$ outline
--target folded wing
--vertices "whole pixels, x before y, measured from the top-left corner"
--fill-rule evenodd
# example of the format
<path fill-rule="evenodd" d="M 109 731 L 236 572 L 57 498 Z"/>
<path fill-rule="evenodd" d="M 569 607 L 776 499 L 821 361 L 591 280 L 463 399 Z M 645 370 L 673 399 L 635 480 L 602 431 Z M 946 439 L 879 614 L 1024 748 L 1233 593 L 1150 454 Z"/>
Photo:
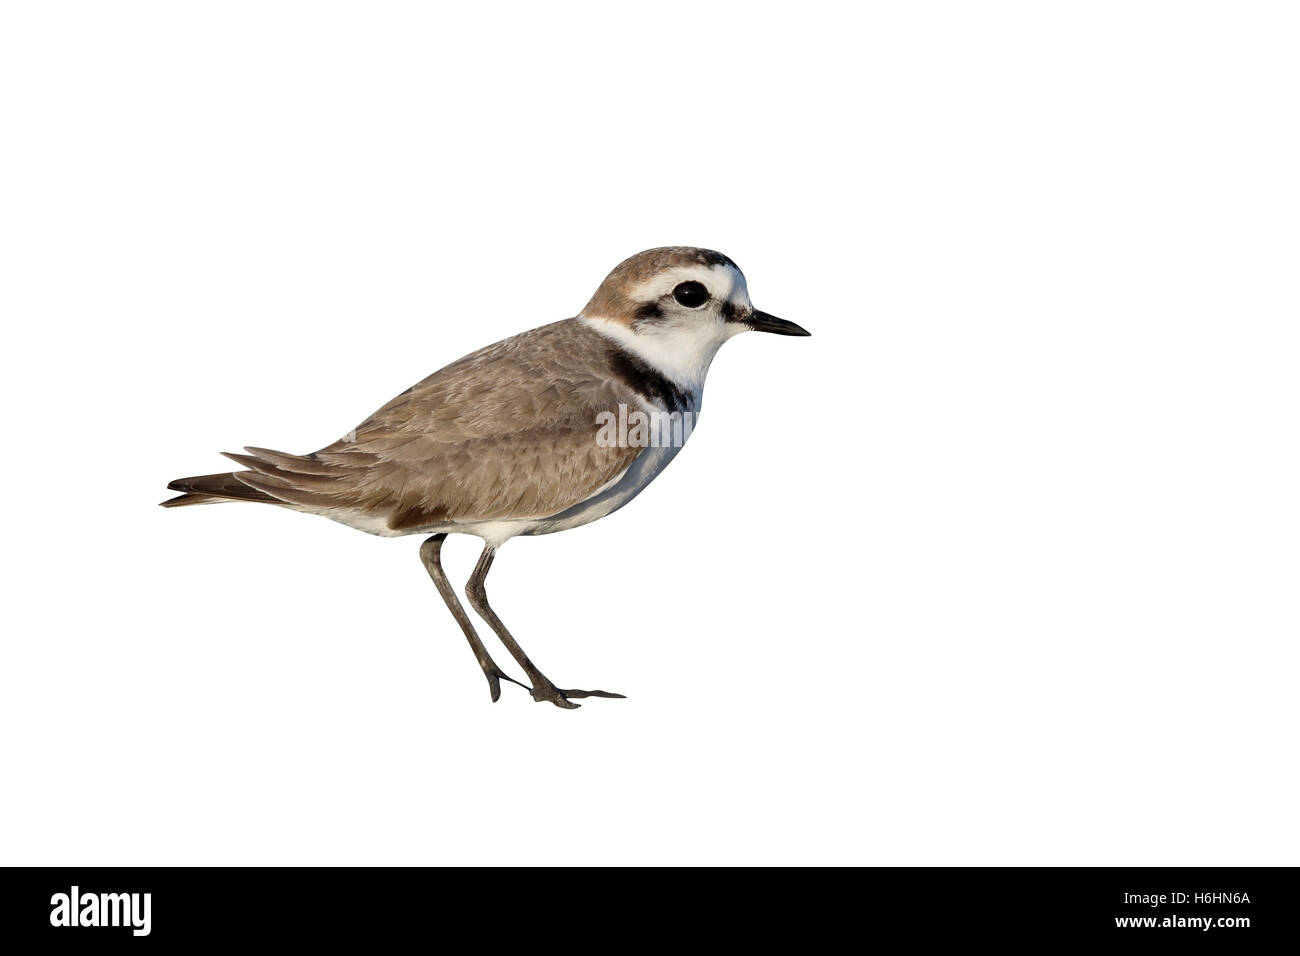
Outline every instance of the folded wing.
<path fill-rule="evenodd" d="M 605 344 L 578 324 L 564 321 L 511 338 L 449 365 L 385 405 L 345 438 L 305 457 L 251 446 L 229 457 L 248 470 L 188 490 L 211 493 L 234 481 L 249 488 L 251 494 L 305 510 L 321 512 L 346 511 L 377 520 L 397 534 L 451 523 L 547 517 L 580 503 L 618 478 L 643 449 L 602 445 L 596 441 L 600 412 L 613 412 L 630 397 L 615 377 L 601 373 Z"/>

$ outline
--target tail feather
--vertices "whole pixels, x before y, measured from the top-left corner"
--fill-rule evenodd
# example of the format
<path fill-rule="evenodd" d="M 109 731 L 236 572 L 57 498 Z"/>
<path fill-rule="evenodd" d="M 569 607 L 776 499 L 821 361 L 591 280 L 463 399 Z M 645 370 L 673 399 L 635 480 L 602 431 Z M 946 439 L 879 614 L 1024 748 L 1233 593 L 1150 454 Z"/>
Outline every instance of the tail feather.
<path fill-rule="evenodd" d="M 298 487 L 300 479 L 295 478 L 292 483 L 287 479 L 273 476 L 264 472 L 260 473 L 247 472 L 245 480 L 250 486 L 278 503 L 293 505 L 308 508 L 327 508 L 337 504 L 337 499 L 326 493 Z"/>
<path fill-rule="evenodd" d="M 256 487 L 263 487 L 263 479 L 270 479 L 269 484 L 278 487 L 282 486 L 287 490 L 328 493 L 337 490 L 345 473 L 339 468 L 330 473 L 301 471 L 271 463 L 261 457 L 224 452 L 223 455 L 251 470 L 244 474 L 246 483 L 252 484 Z M 274 494 L 275 487 L 264 489 Z"/>
<path fill-rule="evenodd" d="M 305 456 L 294 455 L 269 449 L 245 445 L 245 450 L 251 456 L 250 460 L 259 464 L 246 466 L 260 470 L 266 463 L 282 471 L 302 475 L 338 476 L 346 473 L 348 469 L 323 460 L 313 455 Z M 237 460 L 241 460 L 248 456 L 242 456 Z"/>
<path fill-rule="evenodd" d="M 202 494 L 185 493 L 159 503 L 163 507 L 179 507 L 191 505 L 218 503 L 233 500 Z"/>
<path fill-rule="evenodd" d="M 209 503 L 219 500 L 241 500 L 280 504 L 285 502 L 263 491 L 252 487 L 240 480 L 240 473 L 222 473 L 177 479 L 168 484 L 168 488 L 184 494 L 160 503 L 166 507 L 176 507 L 184 505 Z"/>
<path fill-rule="evenodd" d="M 321 459 L 314 455 L 300 456 L 257 447 L 245 447 L 248 454 L 222 453 L 249 470 L 177 479 L 169 484 L 169 488 L 184 494 L 161 503 L 165 508 L 232 500 L 255 501 L 295 507 L 327 505 L 333 503 L 328 494 L 335 490 L 341 478 L 348 474 L 348 469 L 335 462 Z"/>

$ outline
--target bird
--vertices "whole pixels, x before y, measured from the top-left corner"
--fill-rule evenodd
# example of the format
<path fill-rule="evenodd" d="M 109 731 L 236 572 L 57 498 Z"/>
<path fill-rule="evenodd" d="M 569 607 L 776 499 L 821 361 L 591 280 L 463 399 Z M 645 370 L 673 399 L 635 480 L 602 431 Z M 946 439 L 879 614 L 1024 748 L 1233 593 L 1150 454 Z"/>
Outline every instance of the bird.
<path fill-rule="evenodd" d="M 535 700 L 574 710 L 582 698 L 621 698 L 621 693 L 559 688 L 531 660 L 489 604 L 484 582 L 500 548 L 514 536 L 542 535 L 579 527 L 615 512 L 639 494 L 680 452 L 700 411 L 706 374 L 721 344 L 748 330 L 791 336 L 811 335 L 799 325 L 753 308 L 744 274 L 727 255 L 699 247 L 671 246 L 640 251 L 614 267 L 578 315 L 535 328 L 480 349 L 446 366 L 395 397 L 339 440 L 305 456 L 247 445 L 242 453 L 224 452 L 241 470 L 176 479 L 167 488 L 182 493 L 160 503 L 166 508 L 237 501 L 262 503 L 321 516 L 381 537 L 428 535 L 419 548 L 422 563 L 467 640 L 497 702 L 503 680 L 522 686 Z M 523 671 L 528 684 L 506 674 L 489 654 L 441 565 L 441 548 L 449 535 L 458 533 L 480 537 L 484 547 L 464 591 L 468 600 Z"/>

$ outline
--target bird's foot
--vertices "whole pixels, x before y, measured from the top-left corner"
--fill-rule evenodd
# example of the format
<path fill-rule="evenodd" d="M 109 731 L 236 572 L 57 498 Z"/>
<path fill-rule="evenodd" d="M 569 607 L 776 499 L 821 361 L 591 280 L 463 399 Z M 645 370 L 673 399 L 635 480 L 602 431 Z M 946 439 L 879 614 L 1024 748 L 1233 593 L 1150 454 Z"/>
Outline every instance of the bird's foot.
<path fill-rule="evenodd" d="M 500 681 L 505 680 L 531 691 L 529 686 L 511 677 L 502 671 L 493 663 L 489 663 L 482 668 L 489 683 L 492 702 L 497 702 L 501 695 Z"/>
<path fill-rule="evenodd" d="M 625 695 L 597 690 L 565 689 L 559 689 L 544 678 L 535 682 L 535 686 L 531 690 L 532 696 L 535 702 L 549 701 L 558 707 L 565 709 L 577 709 L 580 705 L 571 701 L 569 698 L 601 697 L 606 698 L 625 699 Z"/>

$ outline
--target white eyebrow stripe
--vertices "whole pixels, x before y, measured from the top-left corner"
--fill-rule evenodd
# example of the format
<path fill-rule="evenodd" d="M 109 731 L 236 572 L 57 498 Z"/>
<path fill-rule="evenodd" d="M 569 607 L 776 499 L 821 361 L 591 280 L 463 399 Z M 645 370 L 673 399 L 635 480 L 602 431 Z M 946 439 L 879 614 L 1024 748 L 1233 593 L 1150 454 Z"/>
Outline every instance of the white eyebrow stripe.
<path fill-rule="evenodd" d="M 629 293 L 630 299 L 640 302 L 652 302 L 669 293 L 681 282 L 694 280 L 703 283 L 712 295 L 743 306 L 751 306 L 743 275 L 732 266 L 721 264 L 712 266 L 704 265 L 685 265 L 666 270 L 632 288 Z"/>

